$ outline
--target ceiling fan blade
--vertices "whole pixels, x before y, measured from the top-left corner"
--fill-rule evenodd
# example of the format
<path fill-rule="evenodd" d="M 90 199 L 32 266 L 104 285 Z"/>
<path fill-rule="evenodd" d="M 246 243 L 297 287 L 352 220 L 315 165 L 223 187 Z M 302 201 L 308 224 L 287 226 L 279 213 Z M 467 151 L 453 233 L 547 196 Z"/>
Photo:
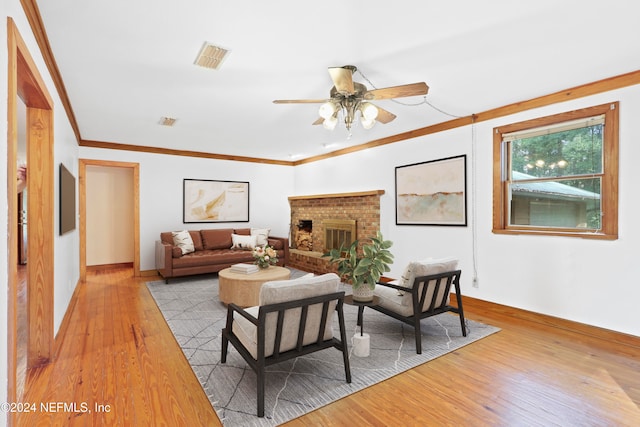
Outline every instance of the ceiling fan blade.
<path fill-rule="evenodd" d="M 328 101 L 327 99 L 301 99 L 299 100 L 274 100 L 273 103 L 278 104 L 284 104 L 303 103 L 324 103 Z"/>
<path fill-rule="evenodd" d="M 323 123 L 325 119 L 321 117 L 320 116 L 317 120 L 312 123 L 312 125 L 318 125 L 323 124 Z"/>
<path fill-rule="evenodd" d="M 396 115 L 388 111 L 383 109 L 376 105 L 377 111 L 378 109 L 378 114 L 376 118 L 376 122 L 377 121 L 384 124 L 388 123 L 392 121 L 396 118 Z"/>
<path fill-rule="evenodd" d="M 352 69 L 343 67 L 331 67 L 328 69 L 333 82 L 335 87 L 338 92 L 346 95 L 350 95 L 356 92 L 355 91 L 352 75 L 353 75 Z"/>
<path fill-rule="evenodd" d="M 375 100 L 395 98 L 422 95 L 427 95 L 429 87 L 423 82 L 416 83 L 391 87 L 367 91 L 364 95 L 364 99 L 369 100 Z"/>

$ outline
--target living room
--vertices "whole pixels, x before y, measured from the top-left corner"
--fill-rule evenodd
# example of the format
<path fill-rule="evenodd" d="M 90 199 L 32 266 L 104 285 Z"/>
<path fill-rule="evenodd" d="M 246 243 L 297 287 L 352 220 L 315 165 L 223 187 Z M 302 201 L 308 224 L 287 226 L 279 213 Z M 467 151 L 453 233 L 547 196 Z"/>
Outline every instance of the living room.
<path fill-rule="evenodd" d="M 182 219 L 184 178 L 250 182 L 249 223 L 212 224 L 210 227 L 270 227 L 273 235 L 288 236 L 291 229 L 290 197 L 365 192 L 383 190 L 380 200 L 380 228 L 385 237 L 393 241 L 395 260 L 390 276 L 399 277 L 408 261 L 429 257 L 456 256 L 462 271 L 462 294 L 473 298 L 559 318 L 636 337 L 640 336 L 640 324 L 634 316 L 640 289 L 632 280 L 640 274 L 640 266 L 633 261 L 640 248 L 640 229 L 633 213 L 640 208 L 640 203 L 635 195 L 633 159 L 640 156 L 640 135 L 635 118 L 640 112 L 640 78 L 634 69 L 628 82 L 608 89 L 606 83 L 586 82 L 594 91 L 585 95 L 570 90 L 575 86 L 557 87 L 558 92 L 577 93 L 566 97 L 545 98 L 535 107 L 508 112 L 475 123 L 449 127 L 441 131 L 424 131 L 420 135 L 395 142 L 337 154 L 313 161 L 282 164 L 266 161 L 242 161 L 85 146 L 79 146 L 74 127 L 67 116 L 20 2 L 10 2 L 7 15 L 13 18 L 53 98 L 56 110 L 55 142 L 53 156 L 55 164 L 64 163 L 77 178 L 80 158 L 107 162 L 125 162 L 139 165 L 139 268 L 142 275 L 155 274 L 154 245 L 161 231 L 205 228 L 204 224 L 183 224 Z M 601 239 L 558 236 L 497 234 L 492 231 L 493 219 L 494 129 L 509 124 L 612 102 L 619 102 L 618 239 Z M 402 225 L 396 224 L 396 167 L 466 154 L 467 198 L 467 224 L 461 227 Z M 80 277 L 80 230 L 54 237 L 53 324 L 54 334 L 59 332 Z M 9 253 L 6 247 L 0 250 L 0 275 L 9 277 Z M 0 285 L 0 311 L 9 306 L 5 285 Z M 6 383 L 6 352 L 1 352 L 0 363 L 2 384 Z M 8 196 L 7 185 L 0 185 L 0 198 Z M 9 342 L 3 327 L 0 342 Z M 9 125 L 3 121 L 0 131 L 7 133 Z M 0 391 L 0 402 L 6 395 L 4 385 Z M 5 27 L 0 34 L 4 40 L 8 37 Z M 3 104 L 0 113 L 6 116 L 7 106 Z M 9 224 L 4 211 L 0 219 Z"/>

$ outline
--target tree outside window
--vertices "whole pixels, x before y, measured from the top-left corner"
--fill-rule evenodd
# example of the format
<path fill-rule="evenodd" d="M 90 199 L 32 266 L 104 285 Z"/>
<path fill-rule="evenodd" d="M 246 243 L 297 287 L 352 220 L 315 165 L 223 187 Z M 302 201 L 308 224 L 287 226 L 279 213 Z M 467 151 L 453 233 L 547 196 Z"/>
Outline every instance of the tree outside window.
<path fill-rule="evenodd" d="M 514 124 L 494 129 L 494 233 L 527 233 L 565 235 L 616 239 L 617 235 L 618 102 Z"/>

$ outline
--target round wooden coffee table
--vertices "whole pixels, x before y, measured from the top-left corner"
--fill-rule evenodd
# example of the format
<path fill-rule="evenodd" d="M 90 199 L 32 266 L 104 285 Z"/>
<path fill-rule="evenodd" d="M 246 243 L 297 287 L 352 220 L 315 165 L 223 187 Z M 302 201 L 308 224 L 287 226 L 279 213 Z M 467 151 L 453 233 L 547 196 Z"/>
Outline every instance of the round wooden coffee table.
<path fill-rule="evenodd" d="M 259 295 L 262 284 L 269 281 L 282 280 L 288 280 L 290 277 L 290 270 L 286 268 L 278 266 L 271 266 L 266 269 L 262 269 L 257 272 L 248 274 L 232 272 L 230 268 L 224 269 L 218 273 L 219 279 L 219 299 L 226 304 L 233 303 L 241 307 L 257 306 L 259 303 Z"/>

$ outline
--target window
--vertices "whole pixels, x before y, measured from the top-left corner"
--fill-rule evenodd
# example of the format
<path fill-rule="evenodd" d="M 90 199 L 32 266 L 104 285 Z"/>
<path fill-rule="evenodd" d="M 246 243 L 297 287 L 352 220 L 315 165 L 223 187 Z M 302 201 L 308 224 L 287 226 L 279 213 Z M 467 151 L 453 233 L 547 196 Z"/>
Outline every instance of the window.
<path fill-rule="evenodd" d="M 493 232 L 508 234 L 534 234 L 561 235 L 594 238 L 617 239 L 618 144 L 618 113 L 619 103 L 616 102 L 513 124 L 494 129 L 493 213 Z"/>

